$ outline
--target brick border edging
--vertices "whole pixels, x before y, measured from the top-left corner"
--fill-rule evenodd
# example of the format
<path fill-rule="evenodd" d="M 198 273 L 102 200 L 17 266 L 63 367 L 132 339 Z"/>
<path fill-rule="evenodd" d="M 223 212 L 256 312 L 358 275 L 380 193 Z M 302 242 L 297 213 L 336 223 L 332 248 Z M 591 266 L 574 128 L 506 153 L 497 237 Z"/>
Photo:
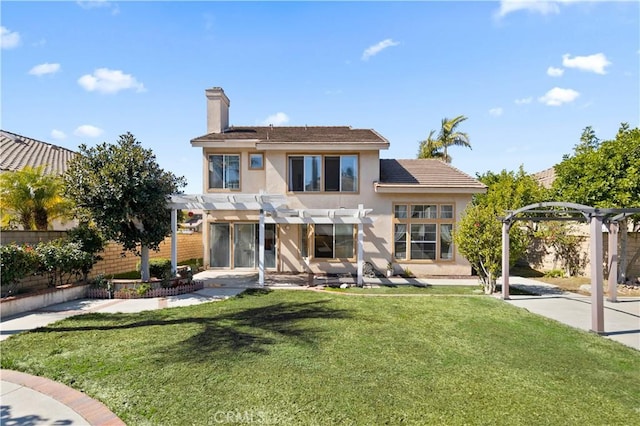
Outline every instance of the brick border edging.
<path fill-rule="evenodd" d="M 125 426 L 127 425 L 112 412 L 102 403 L 80 392 L 65 385 L 46 378 L 6 369 L 0 370 L 2 380 L 18 385 L 30 388 L 54 399 L 70 408 L 86 420 L 92 425 L 117 426 Z"/>

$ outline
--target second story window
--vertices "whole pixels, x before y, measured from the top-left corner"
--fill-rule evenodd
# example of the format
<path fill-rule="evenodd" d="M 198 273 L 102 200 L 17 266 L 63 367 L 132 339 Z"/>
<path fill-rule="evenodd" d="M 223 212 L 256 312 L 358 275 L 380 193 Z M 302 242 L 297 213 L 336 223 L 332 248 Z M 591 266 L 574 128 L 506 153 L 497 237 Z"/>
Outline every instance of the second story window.
<path fill-rule="evenodd" d="M 289 171 L 288 190 L 294 192 L 358 192 L 358 157 L 355 155 L 306 155 L 304 156 L 289 156 Z"/>
<path fill-rule="evenodd" d="M 240 188 L 240 155 L 209 155 L 209 189 L 232 189 L 236 190 Z"/>

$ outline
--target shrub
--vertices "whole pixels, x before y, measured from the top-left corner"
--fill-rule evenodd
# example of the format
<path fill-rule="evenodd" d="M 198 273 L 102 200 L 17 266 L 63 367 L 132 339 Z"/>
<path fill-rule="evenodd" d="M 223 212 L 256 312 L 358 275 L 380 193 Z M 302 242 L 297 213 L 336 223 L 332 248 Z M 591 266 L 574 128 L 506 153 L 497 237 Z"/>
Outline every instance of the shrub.
<path fill-rule="evenodd" d="M 550 278 L 561 278 L 565 276 L 565 274 L 563 270 L 559 269 L 553 269 L 544 273 L 544 276 Z"/>
<path fill-rule="evenodd" d="M 39 266 L 37 272 L 48 277 L 48 285 L 51 287 L 62 284 L 68 283 L 72 276 L 78 278 L 89 265 L 89 269 L 93 264 L 91 255 L 83 251 L 79 243 L 69 242 L 63 239 L 40 243 L 36 247 L 35 251 L 38 257 Z"/>
<path fill-rule="evenodd" d="M 136 289 L 137 294 L 142 297 L 152 288 L 150 284 L 148 283 L 143 283 L 139 285 L 138 285 Z"/>
<path fill-rule="evenodd" d="M 0 246 L 1 290 L 2 297 L 13 294 L 17 291 L 20 280 L 36 272 L 38 262 L 37 257 L 32 247 L 28 245 L 20 245 L 13 243 Z"/>
<path fill-rule="evenodd" d="M 171 260 L 164 258 L 154 258 L 149 260 L 149 264 L 150 276 L 154 277 L 158 279 L 166 279 L 171 277 Z M 140 272 L 141 264 L 139 261 L 136 268 Z"/>
<path fill-rule="evenodd" d="M 103 258 L 97 254 L 105 248 L 105 240 L 100 232 L 94 227 L 85 222 L 84 222 L 67 232 L 67 242 L 78 243 L 80 246 L 81 250 L 88 254 L 86 263 L 82 267 L 83 278 L 85 281 L 94 264 Z"/>

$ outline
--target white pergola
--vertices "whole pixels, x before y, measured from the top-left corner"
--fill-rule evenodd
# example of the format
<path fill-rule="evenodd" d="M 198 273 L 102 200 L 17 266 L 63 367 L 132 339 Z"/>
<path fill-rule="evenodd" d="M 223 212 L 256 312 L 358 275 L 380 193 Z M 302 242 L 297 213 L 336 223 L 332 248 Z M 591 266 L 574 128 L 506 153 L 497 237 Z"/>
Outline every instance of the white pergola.
<path fill-rule="evenodd" d="M 580 204 L 561 202 L 543 202 L 529 205 L 508 213 L 502 220 L 502 299 L 509 299 L 509 230 L 515 221 L 573 221 L 586 222 L 590 224 L 590 259 L 591 283 L 592 331 L 601 334 L 605 332 L 604 328 L 603 256 L 602 225 L 606 226 L 609 232 L 608 239 L 608 267 L 609 301 L 617 303 L 618 260 L 617 245 L 619 222 L 627 217 L 640 213 L 640 208 L 596 208 Z"/>
<path fill-rule="evenodd" d="M 194 195 L 176 194 L 169 197 L 167 208 L 171 208 L 171 227 L 172 231 L 171 250 L 171 260 L 173 274 L 177 269 L 177 209 L 196 209 L 208 212 L 219 210 L 259 211 L 259 224 L 258 281 L 260 286 L 264 286 L 264 280 L 265 224 L 350 224 L 357 225 L 357 285 L 363 285 L 364 243 L 364 225 L 373 223 L 372 219 L 366 216 L 373 210 L 365 208 L 361 203 L 357 209 L 290 209 L 286 207 L 287 199 L 285 195 L 252 194 L 198 194 Z"/>

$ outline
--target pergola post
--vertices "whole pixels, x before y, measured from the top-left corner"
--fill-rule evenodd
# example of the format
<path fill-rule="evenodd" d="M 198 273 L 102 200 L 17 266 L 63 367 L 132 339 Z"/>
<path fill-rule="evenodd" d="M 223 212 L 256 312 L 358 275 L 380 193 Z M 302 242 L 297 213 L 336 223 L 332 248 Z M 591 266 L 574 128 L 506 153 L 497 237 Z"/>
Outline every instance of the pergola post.
<path fill-rule="evenodd" d="M 608 300 L 611 302 L 617 302 L 618 265 L 618 239 L 619 223 L 615 222 L 609 223 L 608 244 L 608 284 L 609 296 Z"/>
<path fill-rule="evenodd" d="M 361 287 L 363 284 L 363 278 L 364 250 L 363 246 L 364 236 L 364 228 L 362 223 L 358 223 L 357 228 L 357 285 Z"/>
<path fill-rule="evenodd" d="M 177 270 L 177 209 L 173 208 L 171 211 L 171 228 L 172 232 L 171 245 L 171 270 L 172 276 L 176 276 Z"/>
<path fill-rule="evenodd" d="M 265 271 L 265 264 L 264 260 L 265 256 L 265 214 L 263 209 L 260 209 L 259 214 L 259 242 L 258 265 L 258 271 L 259 275 L 258 278 L 258 282 L 259 286 L 263 287 L 265 279 L 264 275 Z"/>
<path fill-rule="evenodd" d="M 505 220 L 502 225 L 502 299 L 506 300 L 510 298 L 509 295 L 509 245 L 510 244 L 509 237 L 509 232 L 510 224 Z"/>
<path fill-rule="evenodd" d="M 591 296 L 592 318 L 592 324 L 591 331 L 601 334 L 604 333 L 604 312 L 603 289 L 602 280 L 603 282 L 603 248 L 602 225 L 602 217 L 597 214 L 592 214 L 590 220 L 590 260 L 591 282 Z"/>

